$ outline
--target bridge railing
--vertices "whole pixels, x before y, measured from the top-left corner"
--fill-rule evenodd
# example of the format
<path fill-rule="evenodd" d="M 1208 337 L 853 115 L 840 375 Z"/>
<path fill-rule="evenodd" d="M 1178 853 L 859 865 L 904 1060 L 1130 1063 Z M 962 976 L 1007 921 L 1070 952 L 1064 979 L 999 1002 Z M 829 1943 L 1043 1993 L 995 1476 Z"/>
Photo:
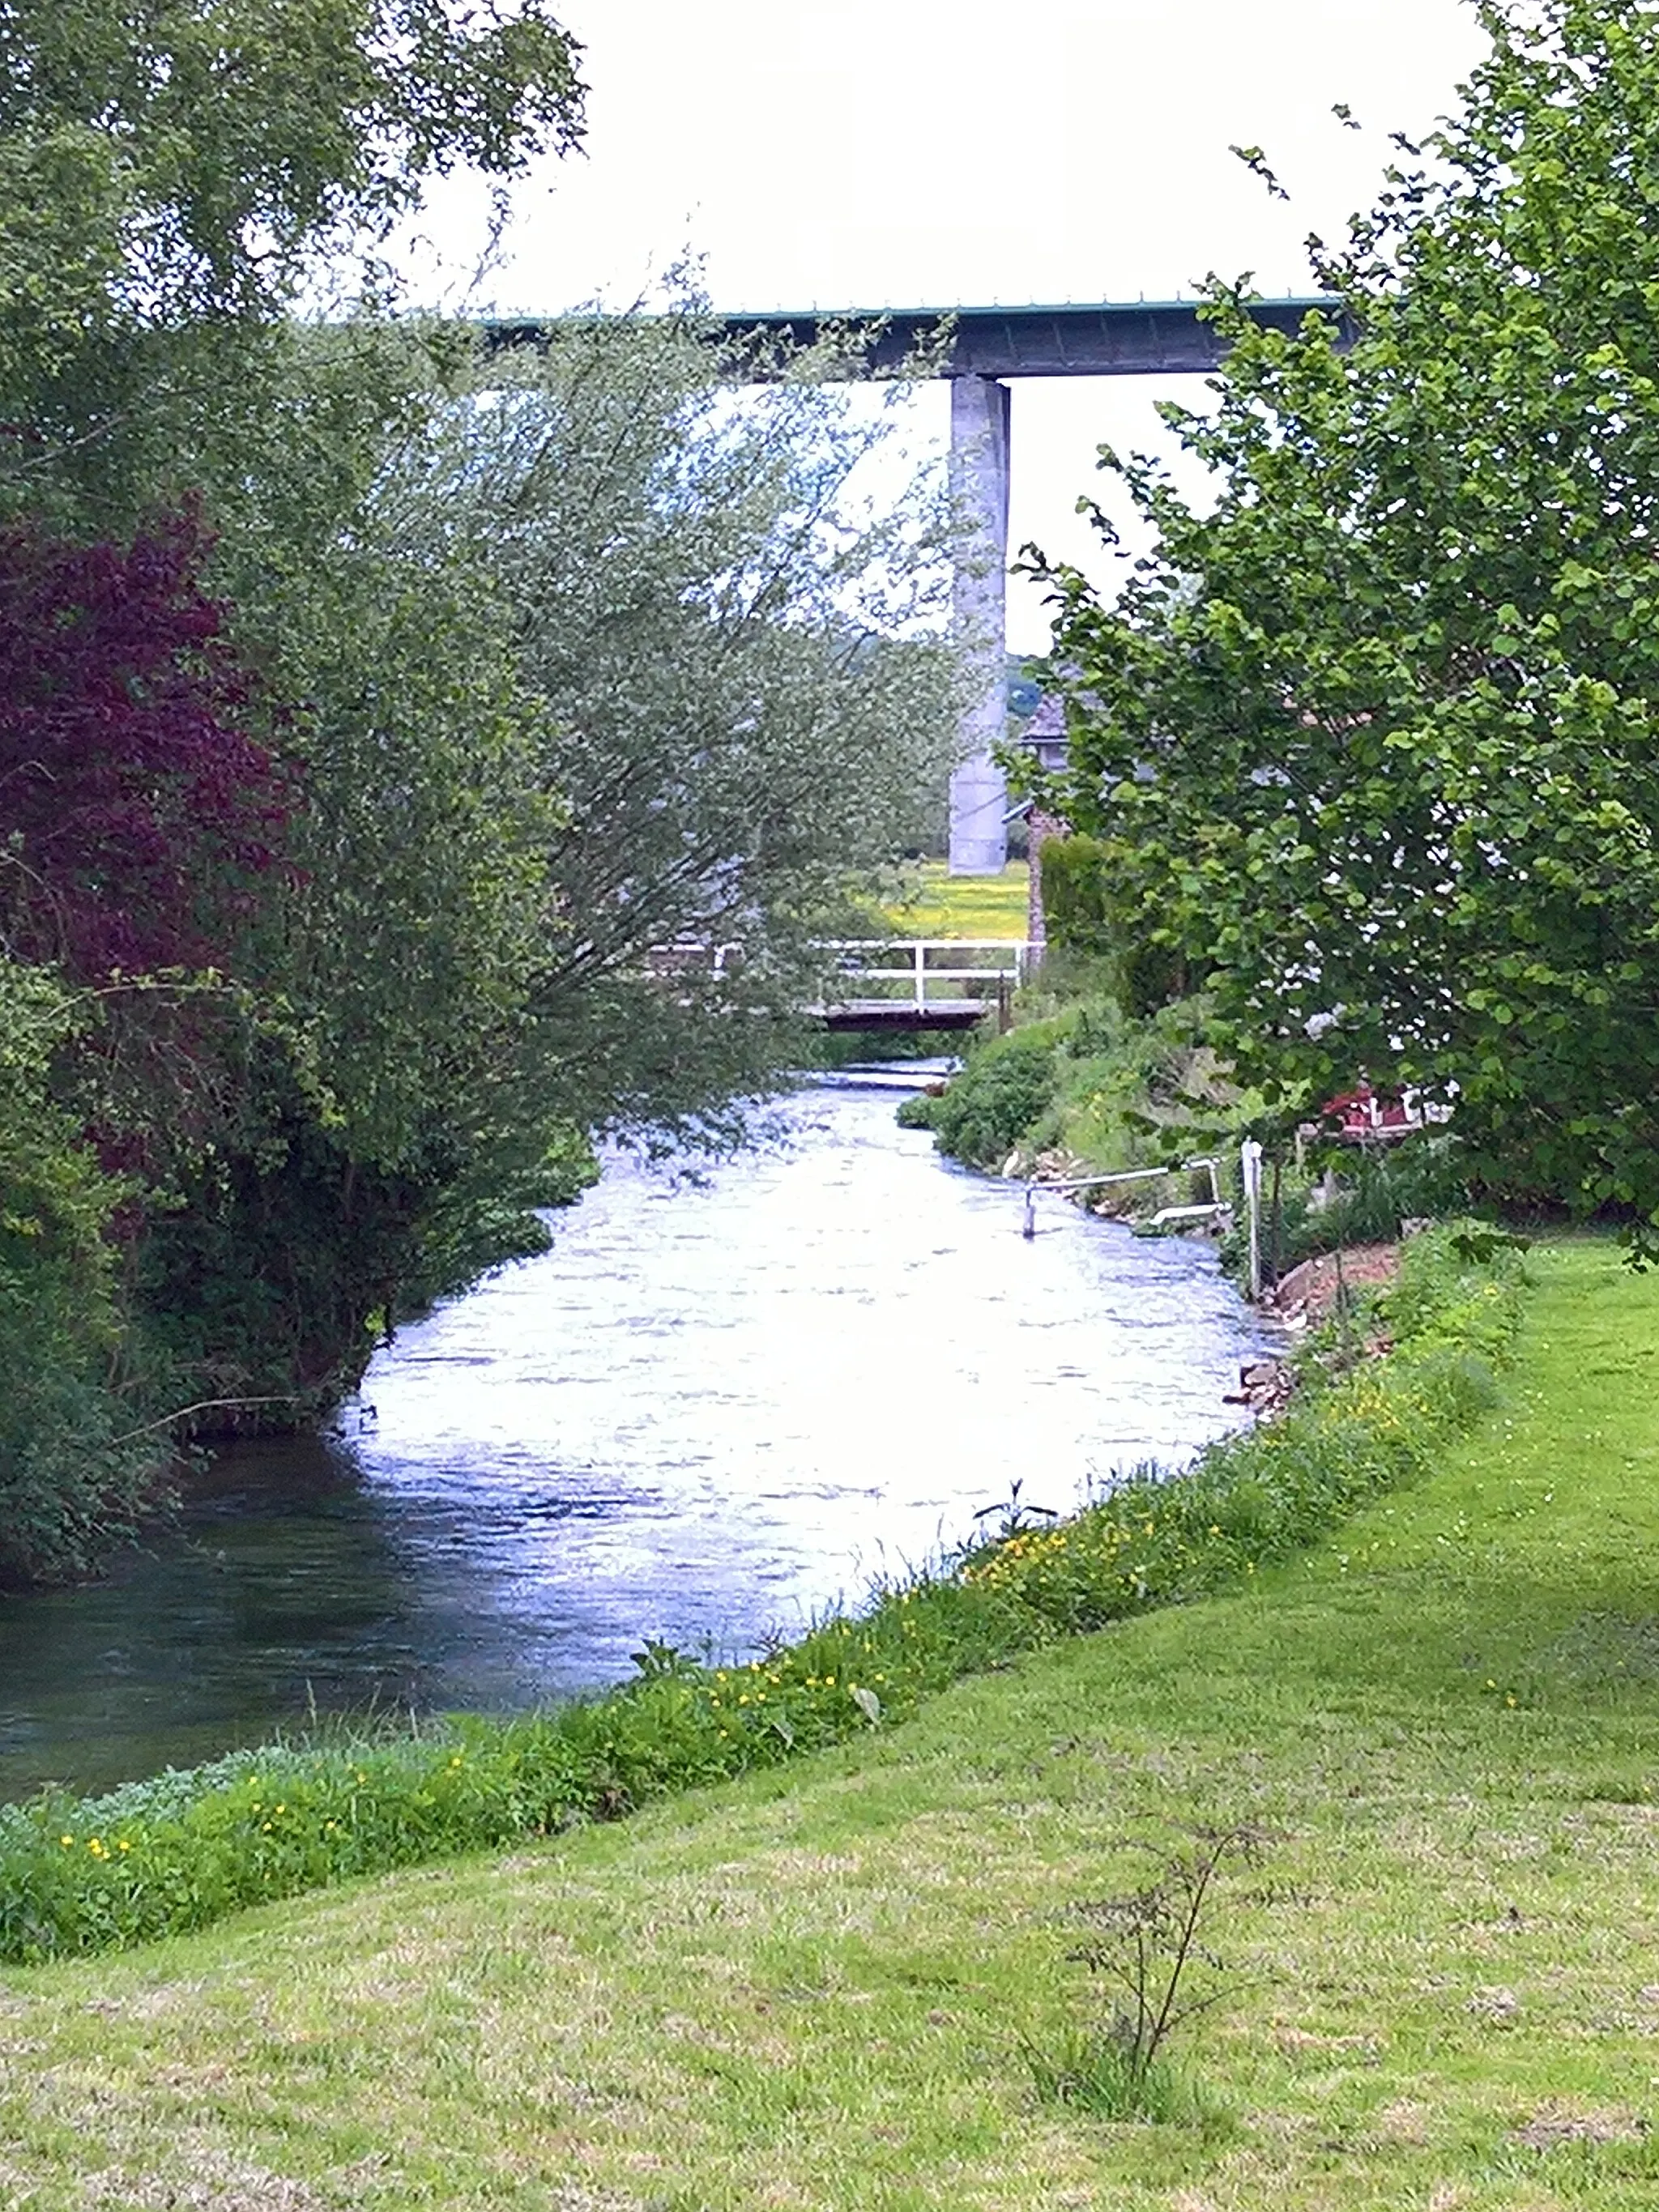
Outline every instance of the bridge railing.
<path fill-rule="evenodd" d="M 706 939 L 685 939 L 653 947 L 646 957 L 651 971 L 658 975 L 670 975 L 691 969 L 705 970 L 720 978 L 740 962 L 743 948 L 737 943 L 713 943 Z"/>
<path fill-rule="evenodd" d="M 1039 951 L 1024 939 L 893 939 L 826 941 L 814 949 L 825 957 L 830 975 L 847 982 L 881 987 L 876 994 L 882 1001 L 921 1008 L 945 997 L 958 1002 L 966 998 L 997 999 L 1028 981 Z M 662 976 L 698 969 L 720 977 L 742 959 L 739 945 L 683 939 L 655 948 L 649 957 L 652 971 Z"/>
<path fill-rule="evenodd" d="M 897 939 L 832 941 L 818 949 L 833 956 L 836 974 L 860 982 L 905 985 L 903 991 L 884 991 L 879 995 L 905 1000 L 919 1008 L 928 1004 L 930 987 L 945 985 L 975 986 L 994 996 L 1006 988 L 1018 988 L 1029 978 L 1034 950 L 1025 939 Z M 902 955 L 899 962 L 883 964 L 870 955 Z M 980 995 L 980 991 L 959 989 L 945 994 L 957 998 Z M 935 956 L 957 956 L 954 963 Z M 990 956 L 970 960 L 967 955 Z"/>

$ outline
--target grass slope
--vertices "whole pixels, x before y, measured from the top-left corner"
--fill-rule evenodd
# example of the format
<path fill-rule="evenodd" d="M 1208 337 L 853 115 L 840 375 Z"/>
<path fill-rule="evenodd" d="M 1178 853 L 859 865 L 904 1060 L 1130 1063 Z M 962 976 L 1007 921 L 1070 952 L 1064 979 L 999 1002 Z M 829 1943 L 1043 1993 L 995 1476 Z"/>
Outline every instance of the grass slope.
<path fill-rule="evenodd" d="M 1309 1559 L 1256 1577 L 1260 1588 L 1065 1643 L 950 1692 L 902 1729 L 514 1856 L 411 1873 L 240 1917 L 200 1938 L 0 1978 L 0 2201 L 11 2207 L 536 2208 L 538 2212 L 725 2212 L 725 2208 L 1165 2208 L 1165 2212 L 1616 2212 L 1659 2203 L 1659 1951 L 1654 1861 L 1658 1717 L 1659 1279 L 1630 1278 L 1605 1245 L 1573 1243 L 1544 1252 L 1512 1403 L 1432 1481 L 1382 1501 Z M 1217 2108 L 1206 2126 L 1110 2125 L 1036 2101 L 1018 2039 L 1058 2037 L 1080 2002 L 1066 1905 L 1123 1885 L 1126 1840 L 1190 1820 L 1245 1818 L 1279 1832 L 1265 1867 L 1229 1877 L 1214 1937 L 1252 1976 L 1188 2034 L 1184 2051 Z"/>
<path fill-rule="evenodd" d="M 1028 930 L 1028 870 L 1024 860 L 1010 861 L 999 876 L 952 878 L 945 861 L 921 863 L 920 894 L 913 903 L 886 909 L 889 923 L 908 937 L 962 940 L 1024 939 Z"/>

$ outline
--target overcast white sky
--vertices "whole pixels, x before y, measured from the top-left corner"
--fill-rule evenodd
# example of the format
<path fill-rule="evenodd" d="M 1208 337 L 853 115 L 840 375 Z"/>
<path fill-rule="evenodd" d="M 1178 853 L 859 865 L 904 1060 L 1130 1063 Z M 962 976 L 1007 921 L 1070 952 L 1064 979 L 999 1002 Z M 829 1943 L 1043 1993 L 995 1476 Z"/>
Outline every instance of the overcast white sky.
<path fill-rule="evenodd" d="M 1395 129 L 1418 134 L 1449 107 L 1481 43 L 1462 0 L 567 0 L 564 21 L 585 45 L 590 130 L 585 155 L 546 166 L 516 188 L 509 264 L 490 283 L 501 307 L 549 312 L 596 299 L 627 305 L 686 249 L 701 258 L 716 307 L 939 306 L 1166 297 L 1249 269 L 1266 293 L 1310 289 L 1301 242 L 1310 229 L 1337 237 L 1350 210 L 1373 199 Z M 1073 508 L 1079 492 L 1099 490 L 1093 450 L 1101 441 L 1146 447 L 1167 442 L 1152 410 L 1158 396 L 1202 398 L 1200 380 L 1015 382 L 1012 543 L 1029 539 L 1109 577 Z M 430 232 L 452 264 L 462 257 L 482 202 L 454 189 L 434 204 Z M 1010 641 L 1018 650 L 1042 650 L 1048 626 L 1033 588 L 1013 586 Z M 1292 198 L 1273 202 L 1227 149 L 1259 143 Z M 921 404 L 943 433 L 945 392 L 936 387 Z M 1347 131 L 1329 112 L 1340 100 L 1364 128 Z"/>

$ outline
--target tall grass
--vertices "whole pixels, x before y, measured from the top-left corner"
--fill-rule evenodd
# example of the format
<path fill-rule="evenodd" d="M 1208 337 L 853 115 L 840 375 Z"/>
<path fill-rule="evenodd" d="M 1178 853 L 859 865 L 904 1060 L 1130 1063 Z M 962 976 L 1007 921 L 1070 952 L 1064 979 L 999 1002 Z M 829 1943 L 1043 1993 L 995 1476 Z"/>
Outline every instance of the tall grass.
<path fill-rule="evenodd" d="M 829 1619 L 797 1644 L 742 1665 L 708 1667 L 655 1644 L 641 1652 L 639 1678 L 596 1699 L 512 1719 L 456 1718 L 424 1730 L 272 1745 L 81 1801 L 53 1793 L 0 1813 L 0 1957 L 21 1960 L 117 1947 L 200 1927 L 234 1910 L 341 1881 L 622 1815 L 648 1799 L 775 1764 L 905 1715 L 935 1690 L 1052 1638 L 1238 1583 L 1316 1539 L 1365 1498 L 1427 1470 L 1439 1448 L 1488 1407 L 1518 1316 L 1520 1267 L 1512 1252 L 1472 1261 L 1448 1231 L 1409 1245 L 1401 1280 L 1384 1302 L 1395 1352 L 1341 1376 L 1310 1362 L 1307 1385 L 1277 1422 L 1222 1440 L 1177 1479 L 1140 1470 L 1069 1520 L 974 1547 L 940 1568 L 879 1592 L 861 1616 Z"/>

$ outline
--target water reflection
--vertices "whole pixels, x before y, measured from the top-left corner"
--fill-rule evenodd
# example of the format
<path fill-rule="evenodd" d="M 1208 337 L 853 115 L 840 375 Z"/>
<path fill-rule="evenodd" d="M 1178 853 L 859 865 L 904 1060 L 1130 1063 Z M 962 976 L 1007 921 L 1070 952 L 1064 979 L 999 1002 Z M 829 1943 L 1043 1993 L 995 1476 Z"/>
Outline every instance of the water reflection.
<path fill-rule="evenodd" d="M 106 1585 L 0 1604 L 0 1785 L 15 1792 L 51 1774 L 86 1786 L 198 1757 L 319 1710 L 406 1700 L 423 1707 L 510 1707 L 623 1674 L 643 1633 L 734 1650 L 863 1587 L 871 1574 L 926 1556 L 1022 1477 L 1028 1499 L 1064 1508 L 1091 1479 L 1152 1456 L 1175 1465 L 1227 1423 L 1221 1397 L 1253 1328 L 1201 1246 L 1142 1243 L 1054 1204 L 1033 1243 L 1018 1237 L 1021 1192 L 939 1164 L 925 1136 L 896 1128 L 890 1095 L 803 1093 L 782 1110 L 787 1141 L 689 1183 L 624 1159 L 559 1227 L 556 1246 L 399 1336 L 328 1438 L 244 1446 L 223 1457 L 195 1499 L 183 1537 L 125 1561 Z"/>

